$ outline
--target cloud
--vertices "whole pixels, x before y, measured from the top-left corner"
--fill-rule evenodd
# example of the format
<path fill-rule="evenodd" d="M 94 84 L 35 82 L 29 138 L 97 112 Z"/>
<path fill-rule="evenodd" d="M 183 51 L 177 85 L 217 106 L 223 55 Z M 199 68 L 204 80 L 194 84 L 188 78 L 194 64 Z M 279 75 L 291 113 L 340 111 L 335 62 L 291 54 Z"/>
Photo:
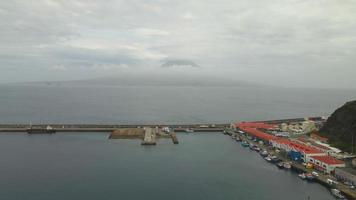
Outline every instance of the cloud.
<path fill-rule="evenodd" d="M 275 84 L 286 84 L 297 83 L 297 85 L 319 85 L 345 87 L 356 84 L 354 77 L 356 57 L 356 2 L 352 0 L 337 1 L 333 0 L 238 0 L 198 0 L 194 1 L 164 0 L 110 0 L 104 1 L 37 0 L 35 4 L 31 1 L 14 0 L 12 1 L 0 1 L 0 69 L 0 81 L 8 80 L 25 79 L 29 76 L 20 76 L 17 71 L 31 71 L 41 77 L 51 77 L 54 69 L 62 71 L 65 78 L 65 73 L 82 78 L 96 76 L 100 69 L 109 75 L 114 71 L 123 69 L 140 70 L 145 69 L 160 72 L 162 62 L 169 66 L 195 66 L 194 60 L 202 66 L 199 73 L 214 73 L 240 74 L 240 78 L 250 80 L 256 78 L 256 82 Z M 336 74 L 344 82 L 329 81 Z M 300 77 L 292 73 L 303 74 L 304 81 L 299 81 Z M 317 84 L 312 77 L 318 77 Z"/>
<path fill-rule="evenodd" d="M 164 62 L 161 66 L 162 67 L 166 68 L 183 67 L 196 68 L 200 67 L 199 65 L 194 62 L 190 60 L 174 59 L 176 60 L 169 60 Z"/>

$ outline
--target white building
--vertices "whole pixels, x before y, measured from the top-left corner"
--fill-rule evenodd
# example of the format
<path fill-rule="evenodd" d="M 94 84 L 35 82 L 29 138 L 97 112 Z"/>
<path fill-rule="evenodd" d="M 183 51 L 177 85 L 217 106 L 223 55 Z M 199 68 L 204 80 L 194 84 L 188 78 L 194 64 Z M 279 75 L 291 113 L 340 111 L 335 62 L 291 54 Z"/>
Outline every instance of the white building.
<path fill-rule="evenodd" d="M 317 170 L 328 173 L 334 173 L 336 168 L 339 167 L 345 167 L 345 163 L 344 162 L 333 157 L 331 156 L 325 155 L 323 156 L 307 156 L 307 161 L 308 163 L 312 163 Z"/>

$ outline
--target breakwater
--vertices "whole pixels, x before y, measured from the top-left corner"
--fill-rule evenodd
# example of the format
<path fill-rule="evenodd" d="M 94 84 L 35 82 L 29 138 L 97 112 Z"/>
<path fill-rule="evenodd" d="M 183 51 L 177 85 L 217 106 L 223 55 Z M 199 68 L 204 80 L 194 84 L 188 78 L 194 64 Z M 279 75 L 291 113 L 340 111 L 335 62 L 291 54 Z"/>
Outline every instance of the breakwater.
<path fill-rule="evenodd" d="M 153 128 L 160 127 L 158 128 L 164 127 L 168 127 L 172 129 L 176 132 L 181 132 L 187 130 L 185 129 L 190 129 L 196 132 L 219 132 L 225 130 L 223 129 L 231 125 L 226 123 L 222 124 L 209 123 L 210 124 L 151 124 L 126 124 L 128 125 L 122 124 L 30 124 L 0 124 L 0 132 L 27 132 L 31 127 L 35 127 L 37 129 L 43 129 L 45 130 L 48 126 L 52 128 L 55 132 L 111 132 L 117 129 L 126 128 L 139 128 L 148 127 Z"/>

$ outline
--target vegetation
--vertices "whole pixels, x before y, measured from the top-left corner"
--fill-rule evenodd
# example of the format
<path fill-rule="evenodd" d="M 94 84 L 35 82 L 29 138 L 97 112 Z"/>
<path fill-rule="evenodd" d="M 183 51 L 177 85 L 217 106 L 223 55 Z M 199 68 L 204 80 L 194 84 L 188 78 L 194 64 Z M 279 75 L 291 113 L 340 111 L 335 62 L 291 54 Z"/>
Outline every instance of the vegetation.
<path fill-rule="evenodd" d="M 330 116 L 325 124 L 320 131 L 321 135 L 325 136 L 329 138 L 329 142 L 336 147 L 344 151 L 351 152 L 353 151 L 356 152 L 356 101 L 351 101 L 339 108 Z M 352 149 L 352 144 L 354 146 Z"/>

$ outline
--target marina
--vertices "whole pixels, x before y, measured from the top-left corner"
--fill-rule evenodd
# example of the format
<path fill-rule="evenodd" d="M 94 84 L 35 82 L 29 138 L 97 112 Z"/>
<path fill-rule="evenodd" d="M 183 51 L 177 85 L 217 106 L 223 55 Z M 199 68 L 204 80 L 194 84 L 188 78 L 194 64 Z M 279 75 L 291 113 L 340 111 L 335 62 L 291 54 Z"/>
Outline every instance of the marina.
<path fill-rule="evenodd" d="M 297 172 L 300 179 L 310 182 L 315 182 L 327 187 L 336 198 L 345 199 L 356 199 L 356 192 L 353 185 L 349 186 L 343 183 L 336 181 L 334 176 L 325 168 L 321 168 L 316 164 L 309 162 L 304 162 L 302 154 L 307 155 L 309 153 L 319 155 L 313 157 L 320 159 L 329 160 L 338 167 L 345 167 L 345 165 L 339 165 L 344 162 L 323 154 L 323 152 L 310 145 L 301 147 L 302 144 L 292 143 L 294 148 L 285 150 L 279 146 L 274 146 L 272 141 L 276 141 L 280 140 L 285 141 L 286 139 L 275 137 L 271 132 L 272 129 L 276 129 L 277 125 L 287 122 L 290 123 L 301 123 L 300 119 L 294 119 L 290 120 L 285 120 L 267 121 L 259 122 L 248 122 L 238 123 L 236 127 L 223 131 L 224 134 L 231 136 L 232 140 L 236 140 L 236 138 L 241 138 L 241 145 L 244 147 L 248 147 L 252 150 L 257 152 L 269 163 L 273 163 L 280 169 L 291 170 Z M 314 118 L 313 119 L 319 120 L 322 118 Z M 304 159 L 309 161 L 311 159 L 305 158 Z M 336 194 L 335 190 L 339 191 Z M 303 152 L 299 154 L 296 152 Z M 290 140 L 293 142 L 295 139 Z M 288 147 L 287 145 L 282 147 Z"/>
<path fill-rule="evenodd" d="M 279 169 L 296 171 L 300 179 L 310 182 L 316 182 L 330 189 L 331 193 L 338 198 L 345 195 L 348 199 L 356 199 L 355 191 L 340 184 L 330 184 L 330 175 L 324 174 L 320 175 L 314 171 L 309 170 L 303 165 L 290 159 L 290 155 L 282 154 L 282 151 L 274 146 L 270 141 L 278 141 L 276 136 L 265 131 L 276 126 L 276 123 L 302 123 L 301 119 L 295 119 L 277 120 L 271 121 L 245 122 L 236 126 L 227 123 L 223 124 L 214 123 L 208 124 L 168 124 L 134 125 L 104 124 L 38 124 L 34 125 L 18 124 L 4 124 L 0 125 L 0 132 L 7 133 L 19 133 L 24 132 L 30 134 L 50 134 L 63 132 L 74 133 L 99 132 L 106 133 L 110 133 L 108 138 L 112 140 L 115 139 L 141 139 L 141 145 L 157 145 L 157 139 L 171 139 L 173 144 L 179 144 L 177 134 L 181 133 L 196 134 L 200 132 L 205 133 L 222 133 L 231 137 L 235 141 L 241 144 L 241 146 L 259 154 L 266 162 L 274 165 Z M 332 189 L 338 189 L 338 193 Z M 285 137 L 279 134 L 278 137 Z M 320 120 L 319 117 L 314 119 Z"/>

